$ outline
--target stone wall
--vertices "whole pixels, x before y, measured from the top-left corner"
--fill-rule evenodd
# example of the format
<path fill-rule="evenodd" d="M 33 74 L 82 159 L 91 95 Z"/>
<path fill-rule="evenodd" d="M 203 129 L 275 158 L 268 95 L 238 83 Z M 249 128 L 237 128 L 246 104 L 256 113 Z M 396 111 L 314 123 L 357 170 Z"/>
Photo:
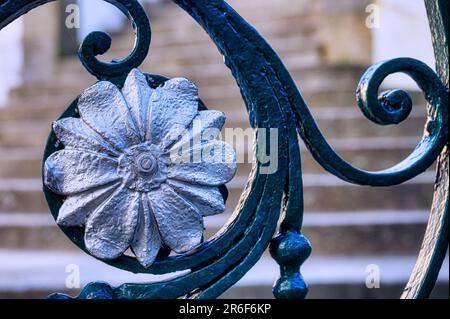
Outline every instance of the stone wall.
<path fill-rule="evenodd" d="M 354 64 L 369 65 L 372 61 L 372 32 L 366 25 L 366 21 L 368 14 L 366 11 L 367 6 L 374 1 L 368 0 L 342 0 L 338 1 L 328 0 L 320 0 L 318 19 L 320 19 L 320 30 L 318 35 L 321 45 L 320 49 L 323 56 L 324 61 L 329 64 Z"/>
<path fill-rule="evenodd" d="M 22 35 L 23 37 L 23 19 L 19 19 L 6 27 L 0 34 L 0 69 L 2 73 L 0 77 L 0 107 L 4 106 L 8 99 L 8 94 L 10 89 L 18 85 L 22 82 L 22 77 L 21 75 L 23 64 Z"/>
<path fill-rule="evenodd" d="M 23 73 L 24 82 L 40 82 L 49 80 L 53 75 L 58 56 L 59 20 L 59 2 L 53 2 L 40 7 L 31 11 L 24 16 L 24 35 L 23 39 L 24 57 L 24 75 Z"/>

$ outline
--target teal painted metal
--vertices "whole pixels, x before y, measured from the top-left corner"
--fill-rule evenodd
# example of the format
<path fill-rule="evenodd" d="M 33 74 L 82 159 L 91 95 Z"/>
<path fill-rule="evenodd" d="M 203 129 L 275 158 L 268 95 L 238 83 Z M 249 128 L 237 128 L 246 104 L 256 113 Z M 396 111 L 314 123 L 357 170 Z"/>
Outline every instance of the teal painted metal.
<path fill-rule="evenodd" d="M 428 103 L 428 119 L 424 136 L 411 155 L 403 162 L 387 170 L 376 172 L 367 172 L 354 167 L 342 159 L 325 140 L 287 69 L 270 45 L 241 17 L 222 0 L 173 0 L 204 28 L 218 47 L 240 88 L 248 110 L 250 124 L 255 128 L 277 128 L 279 132 L 279 170 L 271 175 L 260 174 L 263 167 L 259 162 L 254 168 L 252 182 L 244 194 L 236 215 L 227 228 L 193 252 L 177 256 L 163 255 L 148 269 L 141 266 L 134 258 L 123 256 L 107 263 L 115 267 L 137 273 L 162 274 L 187 270 L 187 273 L 169 281 L 145 284 L 125 284 L 116 288 L 104 283 L 92 283 L 85 287 L 78 298 L 176 298 L 186 296 L 190 298 L 215 298 L 233 285 L 251 269 L 269 245 L 272 255 L 280 266 L 281 275 L 274 288 L 276 298 L 305 298 L 309 289 L 300 272 L 301 265 L 311 254 L 311 246 L 301 232 L 303 213 L 303 190 L 300 152 L 298 146 L 298 134 L 302 138 L 317 161 L 329 172 L 348 182 L 360 185 L 389 186 L 405 182 L 425 171 L 438 157 L 446 145 L 448 137 L 448 70 L 441 75 L 447 85 L 428 66 L 414 59 L 400 58 L 378 64 L 370 68 L 362 78 L 357 91 L 358 105 L 366 116 L 374 122 L 383 125 L 397 124 L 407 118 L 412 107 L 410 96 L 400 89 L 377 95 L 381 82 L 390 74 L 402 72 L 412 77 L 423 91 Z M 95 56 L 107 52 L 112 40 L 106 33 L 93 32 L 84 40 L 79 53 L 81 61 L 88 71 L 100 80 L 108 80 L 120 86 L 131 69 L 139 66 L 147 55 L 151 38 L 150 22 L 136 0 L 109 0 L 131 19 L 136 27 L 136 45 L 131 54 L 124 60 L 108 63 L 98 61 Z M 439 235 L 430 231 L 431 238 L 438 238 L 436 246 L 426 248 L 435 249 L 429 262 L 421 263 L 419 267 L 428 267 L 430 276 L 421 277 L 419 292 L 405 297 L 421 298 L 427 296 L 436 279 L 434 275 L 442 265 L 442 252 L 448 244 L 448 190 L 437 196 L 436 205 L 439 211 L 444 200 L 445 212 L 440 220 L 444 222 Z M 448 1 L 430 0 L 427 2 L 440 65 L 448 64 L 448 55 L 442 54 L 442 31 L 448 45 L 448 15 L 443 14 L 443 8 L 448 8 Z M 0 0 L 0 29 L 30 10 L 53 0 Z M 45 195 L 55 218 L 64 199 L 45 188 Z M 71 228 L 62 228 L 68 237 L 84 251 L 83 230 Z M 58 149 L 56 137 L 51 133 L 45 153 L 44 160 Z M 149 84 L 156 88 L 168 79 L 159 75 L 146 74 Z M 448 176 L 448 147 L 441 157 L 441 175 Z M 76 99 L 61 117 L 78 117 Z M 283 220 L 277 237 L 272 240 L 280 215 L 283 210 Z M 56 293 L 52 298 L 71 298 Z"/>
<path fill-rule="evenodd" d="M 436 281 L 444 260 L 449 244 L 449 150 L 448 141 L 438 160 L 438 168 L 431 214 L 417 262 L 414 268 L 408 283 L 401 298 L 416 299 L 423 299 L 429 297 Z M 436 68 L 441 79 L 445 85 L 448 92 L 449 84 L 449 25 L 450 21 L 449 16 L 449 0 L 425 0 L 431 29 L 436 60 Z"/>

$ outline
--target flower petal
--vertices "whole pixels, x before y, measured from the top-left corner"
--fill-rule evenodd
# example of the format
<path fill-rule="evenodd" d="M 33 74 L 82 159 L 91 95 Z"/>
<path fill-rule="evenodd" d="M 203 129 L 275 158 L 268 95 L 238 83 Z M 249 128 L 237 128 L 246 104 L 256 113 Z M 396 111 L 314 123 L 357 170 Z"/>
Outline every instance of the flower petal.
<path fill-rule="evenodd" d="M 182 196 L 198 209 L 199 212 L 204 216 L 210 216 L 214 215 L 219 214 L 225 211 L 225 205 L 224 200 L 222 195 L 219 191 L 217 187 L 212 187 L 197 185 L 191 185 L 186 183 L 173 180 L 167 180 L 167 184 L 171 186 L 174 190 L 176 192 Z"/>
<path fill-rule="evenodd" d="M 116 173 L 118 164 L 115 159 L 103 155 L 85 151 L 67 149 L 53 153 L 46 161 L 44 167 L 44 182 L 46 186 L 54 192 L 61 195 L 70 195 L 86 191 L 96 187 L 102 186 L 119 180 L 120 176 Z"/>
<path fill-rule="evenodd" d="M 180 140 L 170 147 L 170 152 L 175 154 L 187 150 L 191 149 L 195 144 L 199 144 L 213 140 L 217 139 L 223 126 L 225 122 L 225 113 L 218 111 L 200 111 L 198 115 L 195 117 L 188 130 L 188 132 L 182 136 Z"/>
<path fill-rule="evenodd" d="M 198 91 L 195 85 L 187 79 L 179 78 L 175 78 L 168 81 L 161 87 L 154 90 L 151 99 L 151 108 L 149 132 L 148 140 L 155 144 L 162 144 L 163 149 L 172 144 L 182 133 L 187 128 L 198 113 Z"/>
<path fill-rule="evenodd" d="M 140 194 L 121 187 L 103 204 L 99 207 L 89 216 L 86 224 L 85 237 L 85 242 L 87 250 L 94 256 L 101 259 L 113 259 L 117 258 L 125 252 L 132 242 L 137 224 L 140 201 Z"/>
<path fill-rule="evenodd" d="M 67 227 L 70 226 L 82 226 L 86 224 L 87 217 L 105 201 L 109 198 L 119 185 L 119 183 L 115 183 L 101 187 L 93 191 L 84 192 L 67 198 L 60 209 L 57 220 L 58 225 Z"/>
<path fill-rule="evenodd" d="M 133 69 L 129 74 L 125 82 L 122 92 L 129 107 L 130 111 L 134 118 L 139 130 L 141 139 L 143 141 L 145 140 L 146 136 L 148 120 L 149 106 L 150 97 L 153 91 L 148 84 L 144 74 L 137 69 Z"/>
<path fill-rule="evenodd" d="M 168 170 L 168 178 L 202 185 L 213 186 L 219 186 L 228 182 L 234 177 L 237 168 L 236 161 L 236 156 L 235 152 L 231 146 L 219 140 L 214 140 L 202 145 L 195 145 L 188 153 L 180 155 L 181 162 L 172 162 Z"/>
<path fill-rule="evenodd" d="M 155 216 L 162 239 L 167 246 L 177 253 L 183 253 L 191 250 L 201 243 L 203 235 L 203 219 L 198 210 L 191 205 L 166 184 L 162 184 L 160 188 L 151 192 L 148 194 L 152 210 Z"/>
<path fill-rule="evenodd" d="M 123 150 L 140 142 L 139 133 L 123 96 L 119 89 L 114 84 L 105 81 L 101 81 L 86 90 L 79 99 L 78 106 L 82 120 L 105 139 L 113 145 L 119 150 Z"/>
<path fill-rule="evenodd" d="M 102 138 L 80 119 L 76 118 L 64 118 L 53 123 L 53 129 L 58 139 L 66 148 L 77 149 L 81 149 L 104 153 L 118 157 L 118 153 L 105 141 Z"/>
<path fill-rule="evenodd" d="M 138 261 L 147 269 L 154 262 L 157 257 L 162 244 L 162 240 L 158 229 L 156 221 L 150 206 L 148 198 L 146 194 L 141 194 L 141 207 L 139 213 L 138 224 L 131 247 Z"/>

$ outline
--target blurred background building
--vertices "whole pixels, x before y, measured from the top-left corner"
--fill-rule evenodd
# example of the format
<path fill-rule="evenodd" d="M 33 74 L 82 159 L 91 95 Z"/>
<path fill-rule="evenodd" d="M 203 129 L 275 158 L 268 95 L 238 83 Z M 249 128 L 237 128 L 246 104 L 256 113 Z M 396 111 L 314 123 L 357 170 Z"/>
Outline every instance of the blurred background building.
<path fill-rule="evenodd" d="M 116 8 L 100 0 L 62 1 L 45 5 L 24 16 L 0 32 L 0 198 L 0 297 L 45 297 L 49 292 L 60 291 L 76 294 L 78 273 L 81 286 L 93 280 L 107 281 L 115 285 L 125 282 L 156 280 L 156 276 L 133 275 L 107 266 L 82 253 L 59 231 L 50 215 L 42 193 L 41 177 L 42 153 L 51 124 L 80 92 L 96 81 L 82 66 L 75 54 L 80 42 L 90 31 L 105 30 L 114 36 L 112 48 L 102 59 L 123 58 L 131 51 L 134 41 L 130 25 Z M 404 76 L 390 76 L 384 86 L 411 89 L 416 105 L 409 119 L 398 127 L 379 127 L 366 120 L 356 106 L 354 92 L 360 77 L 368 66 L 378 61 L 401 56 L 415 57 L 434 67 L 433 53 L 425 8 L 422 0 L 269 0 L 228 0 L 230 4 L 254 26 L 278 52 L 289 69 L 325 135 L 342 156 L 359 167 L 372 170 L 385 168 L 401 161 L 419 141 L 425 121 L 425 105 L 415 85 Z M 399 298 L 415 261 L 426 225 L 433 192 L 434 168 L 405 185 L 384 189 L 352 186 L 337 179 L 319 167 L 301 144 L 304 170 L 306 216 L 304 232 L 312 242 L 314 253 L 305 264 L 303 273 L 311 288 L 310 298 Z M 144 1 L 152 22 L 153 39 L 149 56 L 141 68 L 144 72 L 186 77 L 198 84 L 201 98 L 212 108 L 226 111 L 228 128 L 248 128 L 247 115 L 237 86 L 214 45 L 203 30 L 184 12 L 170 1 Z M 277 264 L 266 254 L 254 269 L 223 297 L 238 298 L 270 298 L 272 284 L 278 273 Z M 226 215 L 206 219 L 207 233 L 210 237 L 225 224 L 236 204 L 247 179 L 249 165 L 241 165 L 237 176 L 228 186 L 231 194 Z M 448 298 L 448 261 L 432 296 Z M 80 28 L 67 28 L 67 19 L 73 18 L 73 3 L 79 7 Z M 365 282 L 379 272 L 380 288 L 368 289 Z"/>

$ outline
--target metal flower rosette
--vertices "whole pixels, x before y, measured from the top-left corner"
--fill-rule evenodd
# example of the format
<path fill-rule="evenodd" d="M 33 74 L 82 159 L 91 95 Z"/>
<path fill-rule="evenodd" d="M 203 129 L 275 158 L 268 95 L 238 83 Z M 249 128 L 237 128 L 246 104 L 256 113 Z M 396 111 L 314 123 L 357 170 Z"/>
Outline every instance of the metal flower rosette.
<path fill-rule="evenodd" d="M 264 162 L 255 161 L 247 185 L 229 222 L 213 238 L 203 241 L 203 218 L 224 212 L 227 195 L 225 184 L 232 179 L 236 171 L 235 150 L 217 138 L 225 122 L 224 113 L 208 110 L 199 98 L 196 86 L 186 79 L 143 73 L 137 69 L 147 56 L 151 40 L 150 21 L 137 0 L 115 0 L 110 2 L 127 14 L 136 30 L 136 46 L 127 58 L 108 63 L 97 60 L 96 56 L 107 52 L 112 39 L 103 32 L 93 32 L 84 39 L 79 51 L 80 60 L 86 69 L 100 81 L 82 92 L 54 124 L 45 150 L 43 173 L 44 192 L 52 214 L 60 228 L 80 249 L 114 267 L 130 272 L 159 275 L 177 273 L 176 277 L 164 281 L 138 284 L 127 283 L 117 287 L 98 282 L 88 284 L 77 298 L 216 298 L 240 280 L 256 263 L 270 245 L 270 253 L 280 266 L 280 275 L 273 288 L 275 298 L 305 298 L 309 289 L 299 269 L 311 253 L 311 245 L 302 233 L 304 205 L 299 137 L 303 140 L 317 162 L 330 173 L 349 183 L 379 187 L 398 185 L 418 176 L 439 159 L 434 201 L 421 252 L 404 294 L 403 298 L 425 298 L 431 293 L 448 246 L 448 111 L 448 27 L 448 0 L 426 0 L 438 63 L 439 75 L 422 62 L 409 58 L 400 58 L 379 63 L 369 68 L 362 77 L 356 92 L 358 106 L 369 120 L 381 125 L 398 124 L 407 118 L 413 106 L 409 94 L 402 90 L 392 90 L 378 94 L 381 84 L 388 75 L 400 72 L 409 75 L 422 90 L 427 101 L 427 121 L 421 141 L 404 161 L 386 170 L 371 172 L 354 167 L 337 154 L 323 136 L 297 86 L 275 51 L 244 19 L 222 0 L 173 0 L 202 26 L 217 46 L 239 87 L 247 108 L 249 121 L 256 134 L 256 141 L 265 140 L 257 128 L 277 130 L 277 171 L 267 175 Z M 28 11 L 53 0 L 0 0 L 0 30 Z M 255 153 L 271 145 L 256 142 Z M 73 298 L 62 294 L 53 294 L 51 298 Z"/>
<path fill-rule="evenodd" d="M 170 80 L 155 89 L 150 88 L 144 75 L 135 68 L 127 77 L 122 90 L 110 82 L 102 81 L 87 89 L 80 97 L 77 106 L 81 118 L 64 118 L 54 123 L 53 130 L 65 149 L 53 153 L 44 164 L 44 183 L 50 190 L 66 198 L 58 213 L 57 222 L 62 227 L 84 226 L 84 243 L 89 253 L 98 258 L 106 260 L 116 259 L 130 247 L 141 265 L 147 268 L 154 262 L 163 245 L 178 253 L 188 252 L 201 243 L 203 236 L 203 217 L 221 213 L 225 210 L 224 199 L 218 188 L 233 178 L 237 168 L 234 150 L 228 145 L 217 139 L 225 120 L 223 112 L 205 110 L 198 112 L 198 90 L 189 80 L 178 78 Z M 194 122 L 199 129 L 194 132 Z"/>

